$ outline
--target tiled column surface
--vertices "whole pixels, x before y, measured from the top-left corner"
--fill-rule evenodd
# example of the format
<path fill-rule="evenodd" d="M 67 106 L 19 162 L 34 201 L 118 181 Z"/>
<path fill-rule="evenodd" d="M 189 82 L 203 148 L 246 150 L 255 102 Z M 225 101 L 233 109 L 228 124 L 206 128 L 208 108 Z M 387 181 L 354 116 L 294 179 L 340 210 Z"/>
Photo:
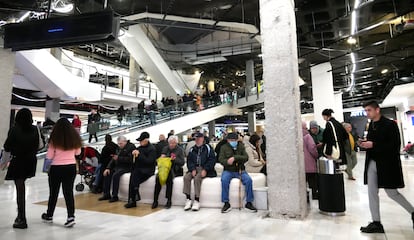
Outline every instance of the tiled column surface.
<path fill-rule="evenodd" d="M 2 48 L 3 44 L 3 40 L 1 38 L 0 43 L 0 100 L 0 112 L 1 110 L 0 119 L 0 146 L 2 147 L 7 136 L 8 131 L 10 126 L 10 115 L 11 105 L 12 85 L 12 81 L 14 73 L 15 61 L 15 53 L 10 51 L 11 50 L 6 50 Z M 4 178 L 0 172 L 0 184 L 3 184 Z"/>
<path fill-rule="evenodd" d="M 295 218 L 303 218 L 306 213 L 306 193 L 301 122 L 301 117 L 299 105 L 299 96 L 297 46 L 295 17 L 293 0 L 260 0 L 260 7 L 263 65 L 263 77 L 266 86 L 265 95 L 265 102 L 266 116 L 265 125 L 267 141 L 267 152 L 268 192 L 270 216 L 274 218 L 286 217 Z"/>

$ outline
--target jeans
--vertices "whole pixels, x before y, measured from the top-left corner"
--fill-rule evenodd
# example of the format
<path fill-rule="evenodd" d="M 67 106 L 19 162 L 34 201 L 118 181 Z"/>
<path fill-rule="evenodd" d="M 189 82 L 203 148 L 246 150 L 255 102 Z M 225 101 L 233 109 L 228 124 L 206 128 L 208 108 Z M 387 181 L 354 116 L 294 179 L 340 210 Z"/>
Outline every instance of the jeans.
<path fill-rule="evenodd" d="M 150 112 L 149 115 L 150 115 L 150 119 L 151 125 L 155 125 L 156 123 L 156 113 L 154 112 Z"/>
<path fill-rule="evenodd" d="M 357 164 L 357 156 L 356 152 L 352 150 L 351 153 L 351 154 L 346 153 L 347 163 L 347 165 L 346 172 L 349 178 L 353 178 L 353 173 L 352 171 Z"/>
<path fill-rule="evenodd" d="M 94 186 L 98 186 L 101 184 L 99 184 L 101 180 L 102 176 L 102 170 L 101 172 L 102 164 L 98 164 L 98 165 L 95 169 L 94 175 L 95 173 L 95 179 L 93 183 Z"/>
<path fill-rule="evenodd" d="M 76 167 L 75 163 L 70 165 L 52 165 L 50 168 L 48 180 L 49 182 L 49 198 L 48 203 L 47 216 L 52 217 L 53 216 L 58 198 L 60 187 L 62 184 L 63 193 L 67 209 L 67 213 L 68 217 L 74 217 L 75 207 L 74 196 L 73 191 L 74 183 L 76 175 Z"/>
<path fill-rule="evenodd" d="M 222 187 L 222 202 L 229 202 L 229 189 L 230 183 L 233 178 L 239 178 L 240 176 L 239 172 L 233 172 L 224 170 L 221 177 Z M 253 202 L 254 198 L 253 193 L 253 189 L 252 180 L 251 178 L 246 171 L 242 171 L 241 175 L 241 179 L 242 183 L 245 187 L 246 195 L 246 202 Z"/>

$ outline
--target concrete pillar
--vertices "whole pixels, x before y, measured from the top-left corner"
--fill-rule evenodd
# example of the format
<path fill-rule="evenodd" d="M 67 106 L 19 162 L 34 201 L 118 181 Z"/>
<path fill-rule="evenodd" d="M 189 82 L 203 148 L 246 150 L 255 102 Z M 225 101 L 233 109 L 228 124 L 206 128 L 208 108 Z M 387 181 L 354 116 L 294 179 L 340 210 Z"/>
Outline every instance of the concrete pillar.
<path fill-rule="evenodd" d="M 216 135 L 215 130 L 215 120 L 211 121 L 208 123 L 208 125 L 209 135 L 210 139 L 214 136 Z"/>
<path fill-rule="evenodd" d="M 252 133 L 256 132 L 256 112 L 254 111 L 248 111 L 248 132 L 250 133 Z"/>
<path fill-rule="evenodd" d="M 303 143 L 301 125 L 300 100 L 297 51 L 297 43 L 294 0 L 260 0 L 260 9 L 263 64 L 263 78 L 266 82 L 265 97 L 266 118 L 265 123 L 267 142 L 267 156 L 269 160 L 267 166 L 267 173 L 269 216 L 275 218 L 304 218 L 307 211 L 305 173 L 304 168 Z M 290 136 L 284 138 L 279 136 Z"/>
<path fill-rule="evenodd" d="M 12 86 L 13 81 L 12 81 L 14 73 L 15 65 L 15 53 L 4 49 L 0 47 L 0 73 L 1 71 L 0 78 L 0 97 L 1 99 L 0 104 L 0 108 L 2 112 L 0 115 L 0 146 L 4 146 L 3 145 L 7 137 L 8 132 L 10 127 L 10 123 L 11 103 L 12 90 L 13 84 Z M 4 183 L 4 177 L 5 171 L 0 172 L 0 184 Z M 0 46 L 3 46 L 3 40 L 4 39 L 0 38 Z"/>
<path fill-rule="evenodd" d="M 339 121 L 339 122 L 343 122 L 344 121 L 343 106 L 343 101 L 342 99 L 343 93 L 341 92 L 337 93 L 334 93 L 335 102 L 335 106 L 333 107 L 334 113 L 335 111 L 334 115 L 335 119 Z"/>
<path fill-rule="evenodd" d="M 255 86 L 255 82 L 254 67 L 254 61 L 252 60 L 247 60 L 246 63 L 246 87 L 249 89 Z"/>
<path fill-rule="evenodd" d="M 52 99 L 46 101 L 45 112 L 45 120 L 48 118 L 55 122 L 60 118 L 60 99 Z"/>
<path fill-rule="evenodd" d="M 335 118 L 337 115 L 335 109 L 336 103 L 333 85 L 332 67 L 330 63 L 326 61 L 326 63 L 319 64 L 315 66 L 311 67 L 312 88 L 314 111 L 314 117 L 316 121 L 317 121 L 319 125 L 324 126 L 325 122 L 322 116 L 322 111 L 325 109 L 333 109 L 335 112 Z"/>

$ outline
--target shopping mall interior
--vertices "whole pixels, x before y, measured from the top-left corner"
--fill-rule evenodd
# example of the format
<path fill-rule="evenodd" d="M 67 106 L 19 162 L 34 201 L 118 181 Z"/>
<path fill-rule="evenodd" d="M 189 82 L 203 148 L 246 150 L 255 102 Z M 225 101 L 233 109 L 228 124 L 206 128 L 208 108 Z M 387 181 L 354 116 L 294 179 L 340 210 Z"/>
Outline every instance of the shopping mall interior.
<path fill-rule="evenodd" d="M 382 115 L 396 125 L 399 145 L 397 162 L 401 167 L 405 187 L 397 189 L 408 201 L 414 203 L 414 108 L 414 0 L 151 0 L 0 0 L 0 110 L 0 142 L 2 149 L 20 109 L 29 108 L 34 121 L 47 143 L 37 154 L 36 175 L 26 180 L 25 190 L 27 229 L 14 228 L 18 198 L 14 181 L 4 180 L 11 162 L 0 166 L 0 239 L 97 239 L 106 237 L 120 239 L 316 239 L 414 239 L 414 212 L 410 213 L 393 201 L 383 189 L 379 190 L 382 231 L 370 233 L 360 228 L 373 221 L 371 194 L 363 180 L 369 149 L 358 144 L 370 139 L 373 122 L 362 105 L 374 101 L 380 104 Z M 100 175 L 99 170 L 86 173 L 79 168 L 88 157 L 78 157 L 78 172 L 74 184 L 76 226 L 67 229 L 65 200 L 61 189 L 52 223 L 47 223 L 41 217 L 48 205 L 50 176 L 44 170 L 48 139 L 60 117 L 68 119 L 79 133 L 84 146 L 101 152 L 105 145 L 105 136 L 110 135 L 115 143 L 124 137 L 138 147 L 142 133 L 149 132 L 149 142 L 155 145 L 160 141 L 160 135 L 177 137 L 179 147 L 183 148 L 188 162 L 199 133 L 217 157 L 214 169 L 218 176 L 204 178 L 199 199 L 189 211 L 185 211 L 184 176 L 189 168 L 187 161 L 183 167 L 183 175 L 173 178 L 172 196 L 167 200 L 165 186 L 161 191 L 158 207 L 153 205 L 157 173 L 140 184 L 137 207 L 124 208 L 129 199 L 131 173 L 126 173 L 120 177 L 118 202 L 99 201 L 102 190 L 91 183 Z M 247 185 L 237 177 L 230 181 L 229 200 L 233 211 L 223 211 L 223 173 L 228 171 L 227 165 L 219 162 L 222 153 L 216 148 L 222 142 L 232 141 L 231 133 L 238 133 L 239 144 L 250 145 L 251 135 L 260 136 L 254 154 L 258 154 L 262 170 L 249 172 L 249 160 L 244 164 L 252 182 L 253 204 L 257 210 L 252 213 L 247 206 L 249 197 Z M 347 171 L 351 163 L 338 165 L 324 149 L 321 129 L 332 129 L 322 112 L 332 108 L 334 118 L 340 123 L 349 123 L 352 129 L 347 140 L 356 160 L 352 175 Z M 315 142 L 311 143 L 320 150 L 318 157 L 314 157 L 314 177 L 320 192 L 315 192 L 309 179 L 304 140 L 311 134 Z M 90 168 L 95 169 L 99 164 L 92 161 Z"/>

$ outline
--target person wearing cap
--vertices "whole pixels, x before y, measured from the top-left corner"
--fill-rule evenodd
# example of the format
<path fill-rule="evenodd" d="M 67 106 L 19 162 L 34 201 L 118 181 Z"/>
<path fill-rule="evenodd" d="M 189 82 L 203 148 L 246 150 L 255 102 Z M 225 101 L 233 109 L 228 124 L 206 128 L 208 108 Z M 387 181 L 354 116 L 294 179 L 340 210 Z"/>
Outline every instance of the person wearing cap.
<path fill-rule="evenodd" d="M 156 151 L 155 147 L 151 144 L 149 140 L 150 136 L 148 132 L 142 132 L 139 137 L 140 138 L 135 139 L 139 142 L 139 147 L 132 151 L 132 155 L 135 156 L 135 160 L 133 164 L 133 169 L 130 178 L 129 186 L 128 203 L 123 207 L 127 208 L 131 208 L 136 207 L 136 200 L 140 201 L 139 189 L 139 185 L 149 179 L 153 174 L 154 176 L 156 161 Z"/>
<path fill-rule="evenodd" d="M 168 209 L 171 208 L 172 202 L 171 202 L 173 187 L 173 181 L 176 176 L 183 176 L 183 172 L 182 168 L 185 162 L 185 155 L 184 151 L 178 144 L 178 136 L 173 135 L 168 138 L 168 145 L 163 148 L 162 152 L 161 157 L 167 157 L 171 158 L 172 164 L 171 168 L 168 174 L 168 177 L 166 183 L 166 193 L 167 203 L 164 208 Z M 159 194 L 161 190 L 162 186 L 161 186 L 159 178 L 157 173 L 156 182 L 154 190 L 154 200 L 152 206 L 153 209 L 158 207 L 158 202 Z"/>
<path fill-rule="evenodd" d="M 224 205 L 221 211 L 224 213 L 231 211 L 231 206 L 229 202 L 229 187 L 230 183 L 233 178 L 241 178 L 242 183 L 245 187 L 246 193 L 246 203 L 245 208 L 252 212 L 257 212 L 257 210 L 252 203 L 254 199 L 253 192 L 252 179 L 245 170 L 245 164 L 248 160 L 248 156 L 245 149 L 244 144 L 238 142 L 239 136 L 235 133 L 229 133 L 227 137 L 227 143 L 222 146 L 220 150 L 219 159 L 220 163 L 224 166 L 224 170 L 221 177 L 222 187 L 222 201 Z"/>
<path fill-rule="evenodd" d="M 317 122 L 313 120 L 314 121 L 310 121 L 310 131 L 309 129 L 310 134 L 314 141 L 317 147 L 318 152 L 319 156 L 323 156 L 323 137 L 324 129 L 319 126 Z"/>
<path fill-rule="evenodd" d="M 195 144 L 190 150 L 187 159 L 187 163 L 188 171 L 184 177 L 184 183 L 183 192 L 186 196 L 187 199 L 185 205 L 184 210 L 187 211 L 191 209 L 193 211 L 198 211 L 200 208 L 200 198 L 201 186 L 202 182 L 205 177 L 216 177 L 217 175 L 215 168 L 215 154 L 213 150 L 209 145 L 205 143 L 205 136 L 201 133 L 195 133 Z M 191 182 L 194 178 L 194 184 L 195 198 L 192 202 L 191 195 Z"/>
<path fill-rule="evenodd" d="M 118 195 L 120 179 L 122 175 L 131 171 L 133 160 L 132 152 L 136 147 L 131 143 L 123 136 L 119 136 L 117 140 L 119 148 L 116 154 L 112 156 L 112 160 L 111 160 L 103 173 L 104 179 L 104 183 L 103 196 L 98 201 L 109 200 L 109 202 L 116 202 L 119 200 Z M 110 194 L 110 190 L 112 184 L 112 197 Z"/>

